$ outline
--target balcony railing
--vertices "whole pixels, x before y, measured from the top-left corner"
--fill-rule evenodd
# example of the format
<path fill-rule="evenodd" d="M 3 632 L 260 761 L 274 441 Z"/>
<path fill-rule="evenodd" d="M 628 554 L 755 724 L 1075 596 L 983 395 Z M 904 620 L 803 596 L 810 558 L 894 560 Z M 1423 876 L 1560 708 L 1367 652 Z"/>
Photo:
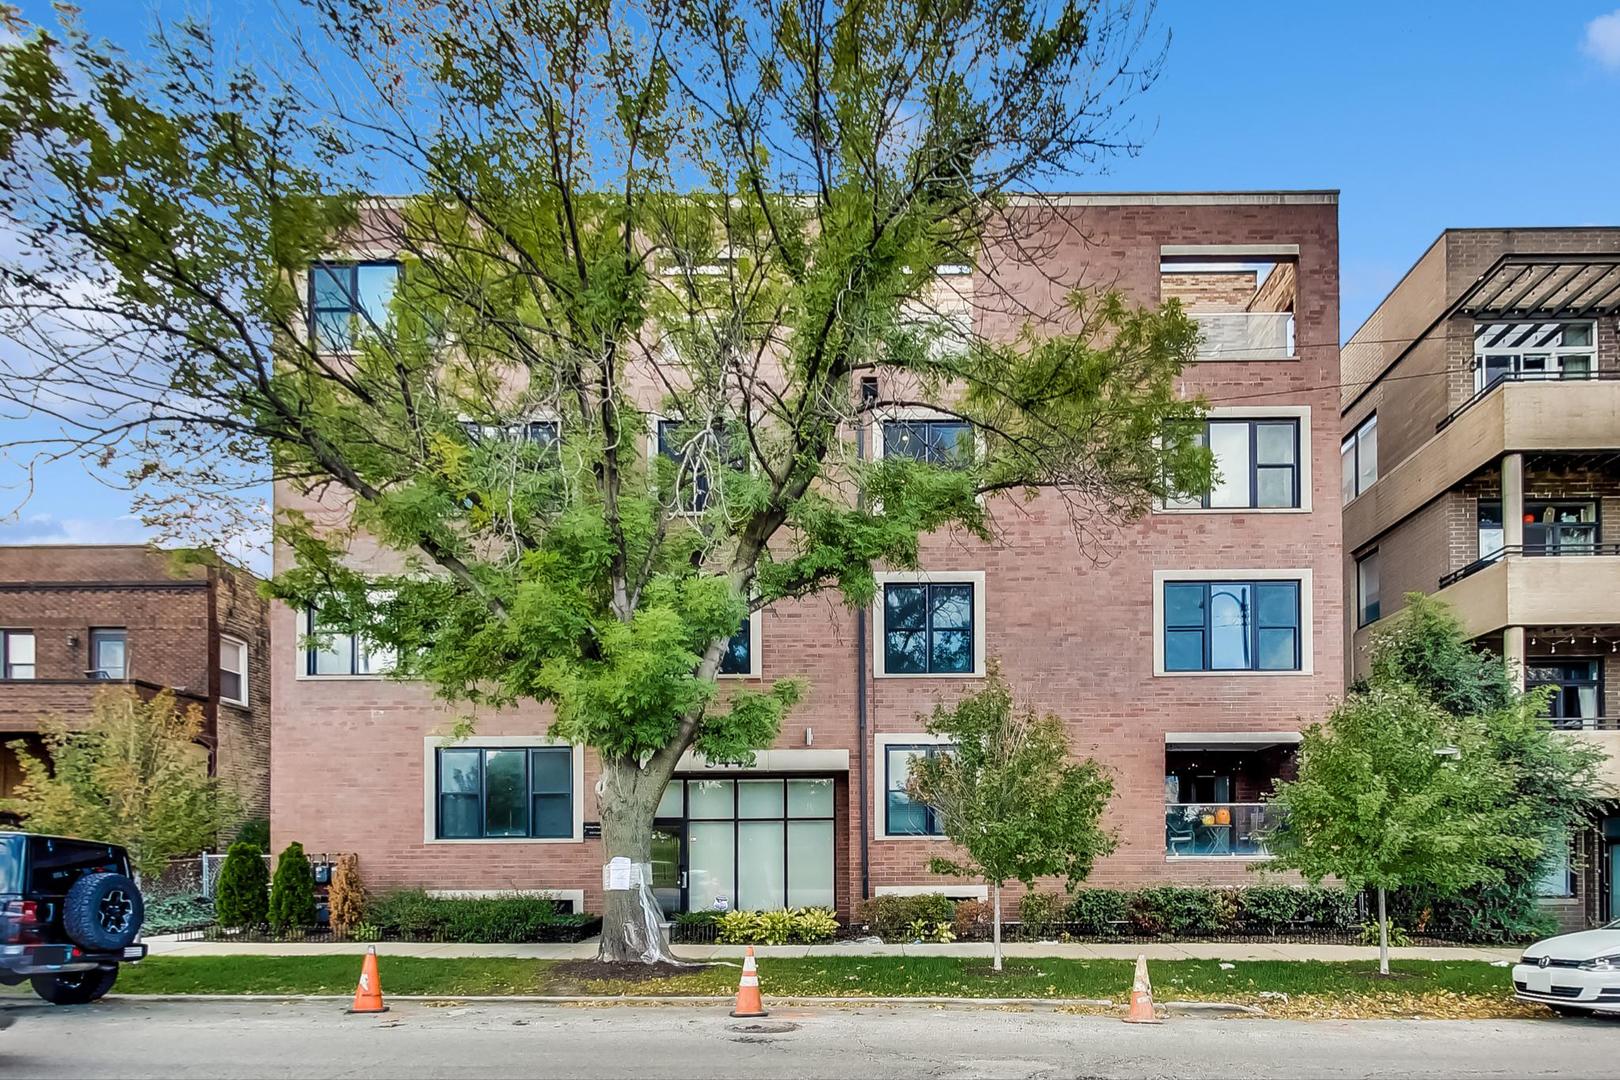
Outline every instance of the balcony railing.
<path fill-rule="evenodd" d="M 1559 543 L 1551 544 L 1508 545 L 1457 570 L 1452 571 L 1439 579 L 1439 585 L 1442 589 L 1484 569 L 1509 556 L 1547 557 L 1610 556 L 1620 555 L 1620 543 Z"/>
<path fill-rule="evenodd" d="M 1598 717 L 1547 717 L 1548 722 L 1554 729 L 1572 731 L 1584 730 L 1589 731 L 1613 731 L 1620 730 L 1620 717 L 1602 716 Z"/>
<path fill-rule="evenodd" d="M 1195 312 L 1188 313 L 1199 328 L 1201 334 L 1196 357 L 1201 360 L 1242 359 L 1286 359 L 1294 356 L 1294 317 L 1292 312 Z"/>
<path fill-rule="evenodd" d="M 1482 400 L 1503 384 L 1523 382 L 1582 382 L 1598 380 L 1620 380 L 1620 372 L 1609 370 L 1597 371 L 1580 371 L 1512 372 L 1499 374 L 1436 424 L 1436 432 L 1442 431 L 1464 413 Z"/>
<path fill-rule="evenodd" d="M 1173 856 L 1266 857 L 1265 837 L 1278 821 L 1279 811 L 1267 803 L 1166 803 L 1166 853 Z"/>

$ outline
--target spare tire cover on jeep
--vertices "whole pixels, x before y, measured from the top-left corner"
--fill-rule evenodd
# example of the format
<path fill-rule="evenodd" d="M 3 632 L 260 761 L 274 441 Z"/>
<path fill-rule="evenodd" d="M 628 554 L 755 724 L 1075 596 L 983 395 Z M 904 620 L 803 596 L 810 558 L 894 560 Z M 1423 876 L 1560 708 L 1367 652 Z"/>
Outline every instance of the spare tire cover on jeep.
<path fill-rule="evenodd" d="M 69 937 L 83 948 L 97 951 L 118 950 L 134 942 L 144 918 L 144 903 L 135 882 L 123 874 L 111 873 L 87 874 L 72 885 L 63 903 L 63 925 Z"/>

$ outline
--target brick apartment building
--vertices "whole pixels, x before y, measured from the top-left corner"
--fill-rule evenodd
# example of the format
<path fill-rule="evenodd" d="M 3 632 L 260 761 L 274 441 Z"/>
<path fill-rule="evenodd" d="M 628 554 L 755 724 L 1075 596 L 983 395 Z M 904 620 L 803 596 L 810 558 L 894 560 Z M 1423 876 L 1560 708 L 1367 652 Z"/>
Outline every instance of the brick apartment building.
<path fill-rule="evenodd" d="M 89 717 L 92 698 L 107 686 L 126 685 L 145 698 L 167 688 L 175 691 L 179 705 L 200 704 L 206 717 L 203 737 L 213 769 L 239 794 L 244 817 L 265 817 L 269 809 L 269 644 L 266 608 L 252 573 L 226 565 L 180 564 L 170 553 L 138 545 L 0 546 L 0 796 L 9 796 L 20 777 L 14 741 L 43 757 L 39 719 L 48 714 L 76 723 Z"/>
<path fill-rule="evenodd" d="M 1343 356 L 1341 479 L 1343 510 L 1347 679 L 1366 673 L 1368 636 L 1416 590 L 1447 601 L 1480 644 L 1503 656 L 1522 685 L 1555 687 L 1551 721 L 1574 737 L 1596 741 L 1620 762 L 1620 489 L 1620 228 L 1453 229 L 1442 233 L 1344 347 Z M 1545 904 L 1572 926 L 1620 917 L 1620 816 L 1609 816 L 1579 837 L 1542 883 Z M 1620 771 L 1611 765 L 1606 779 L 1620 795 Z"/>
<path fill-rule="evenodd" d="M 804 676 L 809 688 L 775 742 L 749 770 L 685 761 L 661 804 L 654 858 L 657 890 L 668 910 L 829 904 L 846 913 L 866 894 L 907 891 L 983 896 L 983 888 L 930 875 L 925 864 L 942 849 L 928 812 L 901 791 L 910 756 L 931 751 L 918 714 L 978 684 L 993 656 L 1022 695 L 1067 719 L 1075 749 L 1108 764 L 1118 789 L 1107 820 L 1119 832 L 1119 850 L 1096 867 L 1092 884 L 1242 883 L 1262 851 L 1258 837 L 1273 781 L 1290 774 L 1300 727 L 1324 714 L 1342 688 L 1341 536 L 1333 457 L 1339 442 L 1337 195 L 1330 192 L 1062 195 L 1040 241 L 1041 266 L 1002 260 L 994 284 L 964 275 L 957 288 L 1012 296 L 1054 320 L 1069 288 L 1116 288 L 1140 305 L 1180 297 L 1204 328 L 1200 359 L 1185 372 L 1186 393 L 1206 395 L 1221 481 L 1206 497 L 1159 510 L 1120 532 L 1101 561 L 1079 548 L 1064 505 L 1048 495 L 999 515 L 1003 539 L 992 546 L 950 535 L 925 538 L 921 573 L 886 573 L 873 611 L 854 613 L 828 597 L 776 604 L 755 616 L 734 644 L 730 680 Z M 595 828 L 594 755 L 547 739 L 547 710 L 532 707 L 479 715 L 474 737 L 452 745 L 442 738 L 454 715 L 424 688 L 382 676 L 388 661 L 337 635 L 310 649 L 304 614 L 272 604 L 272 843 L 358 853 L 369 886 L 457 890 L 545 890 L 600 911 L 603 856 Z M 965 437 L 959 426 L 924 414 L 886 412 L 864 436 L 873 453 L 918 453 Z M 505 811 L 496 829 L 492 787 L 512 784 L 530 797 L 515 818 Z M 982 331 L 1006 338 L 1022 319 L 974 304 Z M 276 509 L 322 509 L 283 484 Z M 919 658 L 903 646 L 921 628 L 933 643 Z M 383 565 L 372 552 L 355 549 L 356 565 Z M 354 274 L 388 274 L 386 263 L 368 262 Z M 352 303 L 378 292 L 361 281 Z"/>

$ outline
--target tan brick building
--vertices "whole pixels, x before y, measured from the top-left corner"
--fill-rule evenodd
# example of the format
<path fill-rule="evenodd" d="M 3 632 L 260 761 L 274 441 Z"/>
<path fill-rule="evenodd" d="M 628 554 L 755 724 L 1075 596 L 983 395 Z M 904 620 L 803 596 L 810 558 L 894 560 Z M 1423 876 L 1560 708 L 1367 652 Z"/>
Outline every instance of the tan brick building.
<path fill-rule="evenodd" d="M 179 704 L 199 703 L 205 715 L 204 739 L 212 766 L 240 797 L 245 818 L 269 815 L 270 695 L 267 611 L 254 575 L 230 565 L 181 564 L 172 553 L 136 545 L 0 546 L 0 745 L 0 795 L 8 795 L 19 778 L 16 752 L 8 744 L 21 741 L 40 755 L 39 719 L 48 713 L 74 722 L 88 716 L 93 695 L 110 685 L 123 684 L 148 697 L 165 688 L 175 690 Z"/>
<path fill-rule="evenodd" d="M 1056 321 L 1068 290 L 1116 288 L 1141 305 L 1181 296 L 1204 328 L 1205 348 L 1185 374 L 1186 392 L 1205 395 L 1222 480 L 1207 497 L 1160 511 L 1083 549 L 1058 499 L 991 501 L 1001 539 L 991 546 L 947 534 L 925 539 L 922 574 L 888 574 L 873 612 L 849 612 L 834 596 L 775 605 L 751 619 L 736 678 L 805 677 L 809 690 L 773 746 L 747 771 L 687 763 L 664 799 L 654 859 L 660 894 L 669 908 L 829 903 L 846 912 L 865 895 L 897 890 L 983 893 L 930 875 L 925 863 L 941 849 L 927 814 L 898 791 L 909 755 L 928 751 L 918 714 L 977 685 L 993 656 L 1023 696 L 1067 720 L 1076 749 L 1108 764 L 1118 788 L 1107 822 L 1119 830 L 1120 848 L 1092 874 L 1095 885 L 1250 881 L 1268 791 L 1291 767 L 1298 729 L 1323 715 L 1342 688 L 1341 536 L 1334 464 L 1339 435 L 1337 195 L 1327 192 L 1063 195 L 1043 230 L 1040 266 L 1001 258 L 995 283 L 962 279 L 960 289 L 1017 297 L 1019 312 L 974 304 L 983 332 L 1009 337 L 1026 317 Z M 303 614 L 272 606 L 272 843 L 359 853 L 368 886 L 474 890 L 547 889 L 599 911 L 602 873 L 592 753 L 550 745 L 543 708 L 478 715 L 474 737 L 450 747 L 442 739 L 456 713 L 434 702 L 427 689 L 374 674 L 387 663 L 339 637 L 322 650 L 306 649 Z M 861 435 L 873 453 L 906 453 L 962 435 L 927 414 L 891 412 Z M 532 798 L 517 828 L 491 828 L 492 782 L 515 779 Z M 282 485 L 276 508 L 321 509 Z M 388 565 L 357 548 L 358 564 Z"/>
<path fill-rule="evenodd" d="M 1433 594 L 1450 604 L 1479 643 L 1504 656 L 1522 684 L 1556 686 L 1552 721 L 1575 737 L 1597 741 L 1620 762 L 1620 757 L 1620 535 L 1620 228 L 1447 229 L 1345 345 L 1343 356 L 1341 498 L 1344 503 L 1346 676 L 1365 674 L 1369 636 L 1414 591 Z M 1620 916 L 1620 817 L 1574 840 L 1571 857 L 1543 882 L 1547 902 L 1571 926 Z M 1620 794 L 1620 770 L 1608 777 Z"/>

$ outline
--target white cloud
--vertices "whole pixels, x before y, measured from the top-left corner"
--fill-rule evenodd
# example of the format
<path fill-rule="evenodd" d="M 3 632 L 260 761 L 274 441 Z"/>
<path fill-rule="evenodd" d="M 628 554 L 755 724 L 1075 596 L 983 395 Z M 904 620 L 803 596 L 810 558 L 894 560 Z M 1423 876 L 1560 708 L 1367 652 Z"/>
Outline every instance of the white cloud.
<path fill-rule="evenodd" d="M 40 513 L 0 522 L 0 544 L 129 544 L 147 542 L 153 532 L 132 514 L 98 518 L 66 518 Z"/>
<path fill-rule="evenodd" d="M 1595 17 L 1586 25 L 1582 48 L 1585 53 L 1609 70 L 1620 72 L 1620 8 L 1610 13 Z"/>

